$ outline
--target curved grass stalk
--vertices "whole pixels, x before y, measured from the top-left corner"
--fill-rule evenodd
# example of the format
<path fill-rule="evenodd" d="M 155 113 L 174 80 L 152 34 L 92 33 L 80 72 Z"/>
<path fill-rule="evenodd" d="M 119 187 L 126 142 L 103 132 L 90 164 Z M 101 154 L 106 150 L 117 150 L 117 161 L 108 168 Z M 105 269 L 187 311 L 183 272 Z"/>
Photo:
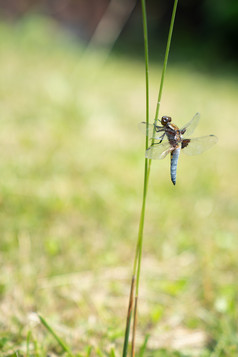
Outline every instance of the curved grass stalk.
<path fill-rule="evenodd" d="M 168 59 L 170 48 L 173 30 L 176 12 L 177 8 L 178 0 L 174 0 L 174 4 L 172 13 L 169 31 L 166 48 L 164 59 L 163 68 L 161 76 L 160 86 L 158 96 L 158 100 L 157 100 L 155 116 L 154 120 L 154 124 L 155 124 L 159 117 L 160 103 L 161 103 L 163 88 L 165 75 L 167 67 Z M 148 171 L 148 177 L 150 173 L 151 164 L 151 160 L 149 160 Z M 154 140 L 152 140 L 152 145 L 154 142 Z"/>
<path fill-rule="evenodd" d="M 145 218 L 146 200 L 151 164 L 151 160 L 145 158 L 144 171 L 144 176 L 143 195 L 141 212 L 139 224 L 138 236 L 134 261 L 130 296 L 128 309 L 127 320 L 123 350 L 123 357 L 127 356 L 131 319 L 133 313 L 133 324 L 132 343 L 131 356 L 135 357 L 135 342 L 137 318 L 137 311 L 139 292 L 140 275 L 141 267 L 141 262 L 143 242 L 144 224 Z M 147 20 L 145 0 L 141 0 L 142 10 L 143 27 L 144 41 L 145 63 L 146 85 L 146 124 L 149 125 L 149 66 L 148 43 Z M 159 114 L 160 104 L 162 96 L 164 81 L 168 59 L 176 12 L 178 0 L 174 0 L 174 4 L 171 19 L 163 66 L 157 103 L 154 121 L 156 124 Z M 145 148 L 148 149 L 149 139 L 146 135 L 145 144 Z M 135 292 L 135 298 L 134 295 L 134 287 L 136 283 Z M 134 315 L 133 312 L 133 303 L 134 305 Z"/>
<path fill-rule="evenodd" d="M 74 356 L 70 349 L 62 339 L 57 335 L 55 331 L 47 322 L 39 313 L 38 316 L 40 320 L 43 325 L 50 333 L 58 343 L 61 347 L 63 351 L 67 353 L 69 357 L 74 357 Z"/>
<path fill-rule="evenodd" d="M 138 269 L 137 265 L 140 248 L 143 235 L 144 225 L 145 209 L 147 190 L 148 177 L 147 173 L 148 169 L 148 160 L 149 159 L 145 158 L 144 171 L 144 183 L 142 205 L 139 227 L 137 243 L 135 256 L 134 260 L 130 294 L 128 307 L 127 318 L 124 341 L 123 352 L 122 356 L 125 357 L 127 356 L 127 352 L 129 339 L 131 319 L 133 311 L 134 295 L 134 290 L 136 273 Z M 144 40 L 145 62 L 145 67 L 146 89 L 146 124 L 149 125 L 149 64 L 148 43 L 147 20 L 145 0 L 141 0 L 142 10 L 143 28 Z M 145 149 L 148 149 L 149 143 L 149 139 L 146 135 L 145 144 Z M 134 314 L 133 332 L 136 328 L 136 319 Z M 134 332 L 132 336 L 135 336 Z M 136 309 L 134 312 L 138 311 Z"/>

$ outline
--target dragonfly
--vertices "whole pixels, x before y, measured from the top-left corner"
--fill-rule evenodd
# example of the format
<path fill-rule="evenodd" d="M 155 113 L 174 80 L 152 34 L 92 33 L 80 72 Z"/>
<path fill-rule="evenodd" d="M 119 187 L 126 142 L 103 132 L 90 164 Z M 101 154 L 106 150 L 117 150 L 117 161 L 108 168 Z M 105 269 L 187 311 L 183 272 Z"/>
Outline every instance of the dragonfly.
<path fill-rule="evenodd" d="M 200 114 L 196 113 L 192 119 L 185 125 L 181 129 L 176 125 L 172 123 L 172 118 L 168 116 L 162 116 L 161 120 L 158 120 L 161 125 L 153 124 L 148 124 L 145 122 L 140 123 L 147 136 L 153 141 L 145 153 L 145 157 L 149 159 L 163 159 L 170 153 L 171 157 L 170 172 L 171 180 L 174 185 L 176 184 L 177 168 L 179 156 L 181 151 L 188 155 L 194 155 L 199 154 L 211 148 L 218 140 L 215 135 L 211 135 L 194 138 L 189 138 L 197 126 L 200 119 Z"/>

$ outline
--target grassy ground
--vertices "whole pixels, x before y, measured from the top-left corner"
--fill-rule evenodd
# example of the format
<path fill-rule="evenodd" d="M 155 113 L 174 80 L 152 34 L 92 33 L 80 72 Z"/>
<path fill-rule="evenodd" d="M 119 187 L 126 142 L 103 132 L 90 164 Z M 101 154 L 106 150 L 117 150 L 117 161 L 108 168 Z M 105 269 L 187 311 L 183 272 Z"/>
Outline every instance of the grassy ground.
<path fill-rule="evenodd" d="M 137 128 L 137 123 L 145 119 L 144 63 L 111 57 L 103 67 L 99 54 L 85 55 L 79 45 L 62 36 L 55 25 L 39 19 L 29 20 L 12 27 L 0 24 L 0 156 L 0 227 L 1 231 L 0 250 L 0 348 L 3 356 L 21 356 L 27 354 L 31 356 L 64 355 L 61 347 L 39 320 L 37 313 L 41 314 L 55 331 L 68 345 L 76 356 L 121 356 L 128 296 L 142 195 L 144 139 Z M 201 114 L 201 121 L 195 135 L 216 134 L 220 142 L 210 151 L 197 157 L 180 156 L 176 188 L 171 184 L 169 176 L 169 159 L 153 163 L 148 196 L 139 308 L 138 349 L 143 345 L 146 335 L 150 335 L 144 357 L 174 356 L 238 356 L 237 319 L 238 224 L 237 145 L 237 77 L 223 74 L 209 75 L 190 68 L 169 65 L 165 83 L 161 114 L 171 115 L 179 126 L 191 119 L 198 110 Z M 155 64 L 151 69 L 151 117 L 153 117 L 161 69 Z"/>

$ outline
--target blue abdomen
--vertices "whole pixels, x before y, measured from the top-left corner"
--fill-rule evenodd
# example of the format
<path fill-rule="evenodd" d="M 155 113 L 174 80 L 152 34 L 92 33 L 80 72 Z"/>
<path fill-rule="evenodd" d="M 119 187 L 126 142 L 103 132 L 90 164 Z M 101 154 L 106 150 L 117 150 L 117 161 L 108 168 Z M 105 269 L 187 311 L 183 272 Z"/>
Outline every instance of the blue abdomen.
<path fill-rule="evenodd" d="M 181 148 L 179 147 L 180 148 L 176 148 L 171 154 L 171 180 L 175 186 L 176 183 L 176 178 L 177 168 L 178 160 L 180 153 Z"/>

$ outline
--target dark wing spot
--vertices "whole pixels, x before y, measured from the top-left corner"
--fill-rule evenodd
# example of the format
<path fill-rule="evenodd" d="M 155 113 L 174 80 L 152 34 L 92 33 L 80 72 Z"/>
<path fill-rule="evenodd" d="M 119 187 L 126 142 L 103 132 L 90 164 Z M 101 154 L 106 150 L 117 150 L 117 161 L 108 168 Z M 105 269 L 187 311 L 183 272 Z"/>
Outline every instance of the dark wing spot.
<path fill-rule="evenodd" d="M 186 147 L 187 147 L 191 140 L 189 139 L 185 139 L 183 140 L 182 141 L 182 149 Z"/>

